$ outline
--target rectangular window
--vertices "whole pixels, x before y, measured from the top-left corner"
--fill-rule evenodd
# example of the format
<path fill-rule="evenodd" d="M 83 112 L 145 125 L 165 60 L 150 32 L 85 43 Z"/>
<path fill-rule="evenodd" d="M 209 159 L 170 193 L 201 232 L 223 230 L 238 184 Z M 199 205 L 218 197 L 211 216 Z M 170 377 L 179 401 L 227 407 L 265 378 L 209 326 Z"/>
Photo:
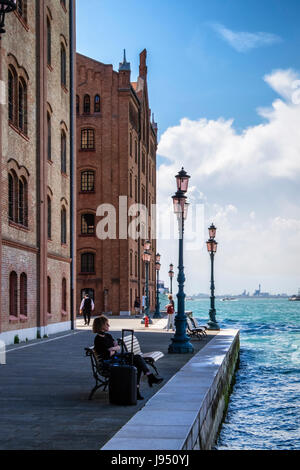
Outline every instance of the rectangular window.
<path fill-rule="evenodd" d="M 93 214 L 83 214 L 81 217 L 81 233 L 84 234 L 94 234 L 95 223 L 94 222 L 95 218 Z"/>
<path fill-rule="evenodd" d="M 95 139 L 94 130 L 92 129 L 83 129 L 81 132 L 81 149 L 94 149 L 95 147 Z"/>
<path fill-rule="evenodd" d="M 85 171 L 81 173 L 81 191 L 85 192 L 94 191 L 94 180 L 95 178 L 94 171 Z"/>
<path fill-rule="evenodd" d="M 84 273 L 94 273 L 94 254 L 92 253 L 83 253 L 81 257 L 81 272 Z"/>

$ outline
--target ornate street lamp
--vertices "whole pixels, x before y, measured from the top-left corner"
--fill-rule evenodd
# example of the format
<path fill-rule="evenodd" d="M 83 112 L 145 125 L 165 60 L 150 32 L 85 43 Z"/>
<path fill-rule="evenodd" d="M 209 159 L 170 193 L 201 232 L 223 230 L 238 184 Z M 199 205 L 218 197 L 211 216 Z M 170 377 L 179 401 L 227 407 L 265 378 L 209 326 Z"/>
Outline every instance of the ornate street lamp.
<path fill-rule="evenodd" d="M 207 325 L 209 330 L 220 330 L 220 327 L 216 320 L 215 298 L 214 293 L 215 288 L 214 281 L 214 257 L 217 250 L 217 242 L 215 241 L 216 231 L 216 227 L 212 224 L 209 228 L 209 239 L 206 243 L 207 245 L 207 249 L 210 255 L 211 261 L 211 288 L 210 286 L 211 291 L 210 304 L 209 316 L 210 320 L 209 320 Z"/>
<path fill-rule="evenodd" d="M 168 353 L 192 353 L 194 349 L 186 332 L 185 298 L 184 287 L 185 279 L 183 261 L 183 246 L 184 220 L 186 219 L 188 206 L 185 194 L 188 188 L 188 184 L 190 176 L 186 173 L 183 168 L 176 176 L 177 190 L 174 196 L 172 196 L 174 208 L 174 212 L 177 216 L 179 228 L 179 255 L 178 278 L 177 276 L 178 284 L 178 291 L 177 295 L 178 303 L 177 313 L 175 317 L 175 332 L 168 349 Z"/>
<path fill-rule="evenodd" d="M 5 14 L 14 11 L 16 8 L 16 0 L 0 0 L 0 34 L 5 32 L 4 25 L 5 27 Z"/>
<path fill-rule="evenodd" d="M 161 256 L 158 252 L 156 255 L 156 263 L 155 265 L 157 277 L 156 294 L 156 308 L 153 318 L 162 318 L 161 314 L 160 313 L 159 291 L 159 273 L 161 266 L 160 260 Z"/>
<path fill-rule="evenodd" d="M 161 318 L 160 310 L 159 293 L 159 272 L 161 267 L 160 260 L 161 256 L 158 252 L 156 255 L 156 264 L 155 262 L 156 276 L 157 281 L 156 288 L 156 308 L 153 318 Z"/>
<path fill-rule="evenodd" d="M 174 268 L 173 264 L 170 264 L 169 269 L 170 267 L 168 274 L 169 274 L 170 282 L 170 294 L 172 294 L 172 282 L 174 275 L 174 273 L 173 268 Z"/>
<path fill-rule="evenodd" d="M 150 253 L 151 244 L 149 240 L 144 241 L 144 251 L 142 257 L 143 260 L 145 264 L 145 277 L 146 275 L 145 284 L 145 305 L 144 316 L 140 323 L 144 324 L 145 322 L 145 317 L 147 316 L 149 320 L 149 324 L 153 323 L 150 317 L 150 309 L 149 288 L 149 267 L 151 259 L 151 251 Z"/>

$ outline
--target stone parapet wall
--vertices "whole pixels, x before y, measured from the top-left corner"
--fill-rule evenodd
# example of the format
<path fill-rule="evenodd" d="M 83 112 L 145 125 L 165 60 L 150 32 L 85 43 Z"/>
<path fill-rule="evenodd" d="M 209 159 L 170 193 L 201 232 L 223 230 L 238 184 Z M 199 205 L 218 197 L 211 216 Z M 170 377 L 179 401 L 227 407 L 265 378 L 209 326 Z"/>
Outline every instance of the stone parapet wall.
<path fill-rule="evenodd" d="M 176 374 L 148 401 L 144 407 L 129 420 L 101 450 L 198 450 L 211 449 L 215 442 L 228 403 L 230 388 L 239 357 L 239 330 L 221 330 L 211 341 L 185 364 L 180 371 Z"/>

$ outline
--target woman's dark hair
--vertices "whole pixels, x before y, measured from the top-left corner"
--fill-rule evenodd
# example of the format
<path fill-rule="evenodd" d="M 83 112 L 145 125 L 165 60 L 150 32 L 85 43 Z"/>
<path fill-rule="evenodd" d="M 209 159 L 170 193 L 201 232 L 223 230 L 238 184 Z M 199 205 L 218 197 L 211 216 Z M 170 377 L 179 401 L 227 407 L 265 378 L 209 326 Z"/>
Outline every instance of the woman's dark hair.
<path fill-rule="evenodd" d="M 107 317 L 103 315 L 100 316 L 95 318 L 93 322 L 93 333 L 100 333 L 103 329 L 104 325 L 109 321 Z"/>

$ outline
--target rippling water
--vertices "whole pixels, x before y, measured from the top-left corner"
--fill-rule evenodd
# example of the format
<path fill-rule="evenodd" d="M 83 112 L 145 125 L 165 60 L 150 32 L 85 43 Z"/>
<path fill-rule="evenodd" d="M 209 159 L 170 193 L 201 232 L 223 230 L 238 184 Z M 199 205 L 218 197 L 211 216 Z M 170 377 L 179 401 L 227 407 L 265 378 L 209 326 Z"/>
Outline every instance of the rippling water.
<path fill-rule="evenodd" d="M 231 397 L 226 418 L 223 424 L 216 448 L 221 450 L 254 449 L 300 449 L 300 331 L 300 302 L 293 302 L 283 299 L 252 299 L 240 300 L 233 302 L 216 301 L 217 318 L 221 328 L 233 328 L 240 329 L 240 367 L 236 374 L 236 380 Z M 209 300 L 205 299 L 200 301 L 186 301 L 186 310 L 193 310 L 193 315 L 203 323 L 208 320 Z"/>

